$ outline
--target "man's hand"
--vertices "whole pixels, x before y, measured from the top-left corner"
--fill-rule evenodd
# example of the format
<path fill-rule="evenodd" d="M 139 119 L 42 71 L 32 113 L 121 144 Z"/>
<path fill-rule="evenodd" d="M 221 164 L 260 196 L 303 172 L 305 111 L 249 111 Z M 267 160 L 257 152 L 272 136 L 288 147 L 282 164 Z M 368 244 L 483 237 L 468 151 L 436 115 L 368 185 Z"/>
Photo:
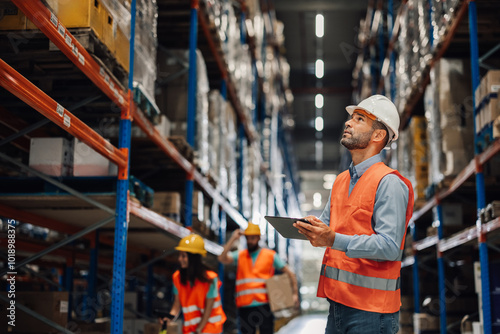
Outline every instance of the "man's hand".
<path fill-rule="evenodd" d="M 234 230 L 231 236 L 231 239 L 233 242 L 238 239 L 242 236 L 244 235 L 244 231 L 240 229 L 235 229 L 237 230 Z"/>
<path fill-rule="evenodd" d="M 303 218 L 308 221 L 310 224 L 303 222 L 297 221 L 292 225 L 297 228 L 301 234 L 305 235 L 310 242 L 312 246 L 317 247 L 331 247 L 335 239 L 335 232 L 332 231 L 330 227 L 314 216 L 308 216 Z"/>

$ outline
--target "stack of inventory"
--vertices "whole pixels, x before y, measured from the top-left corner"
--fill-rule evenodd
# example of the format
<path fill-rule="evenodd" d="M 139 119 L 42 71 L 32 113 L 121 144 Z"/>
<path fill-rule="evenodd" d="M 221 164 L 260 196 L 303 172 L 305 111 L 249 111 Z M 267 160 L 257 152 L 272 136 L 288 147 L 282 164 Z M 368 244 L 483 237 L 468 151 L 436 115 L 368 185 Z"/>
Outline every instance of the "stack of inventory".
<path fill-rule="evenodd" d="M 429 184 L 436 184 L 446 177 L 454 177 L 467 166 L 473 157 L 473 151 L 472 101 L 470 83 L 470 72 L 468 60 L 454 59 L 441 59 L 434 67 L 431 72 L 431 81 L 425 92 L 425 105 L 428 129 L 428 137 L 430 145 L 429 154 L 430 171 L 429 176 Z"/>

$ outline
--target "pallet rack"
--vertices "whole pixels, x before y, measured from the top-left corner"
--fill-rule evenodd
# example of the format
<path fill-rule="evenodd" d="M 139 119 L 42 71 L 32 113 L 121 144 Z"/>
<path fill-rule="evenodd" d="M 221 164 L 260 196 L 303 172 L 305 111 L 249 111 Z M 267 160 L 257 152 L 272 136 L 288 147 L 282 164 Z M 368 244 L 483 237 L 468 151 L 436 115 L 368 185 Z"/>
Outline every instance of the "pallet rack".
<path fill-rule="evenodd" d="M 55 251 L 70 259 L 71 250 L 57 250 L 80 238 L 88 239 L 91 245 L 90 256 L 80 259 L 89 263 L 89 296 L 96 293 L 94 284 L 97 273 L 98 244 L 104 244 L 113 247 L 112 282 L 111 333 L 123 333 L 124 294 L 127 248 L 150 257 L 149 261 L 127 271 L 134 272 L 147 266 L 150 279 L 152 275 L 152 263 L 169 255 L 164 253 L 156 257 L 152 256 L 151 249 L 162 249 L 161 242 L 152 238 L 158 231 L 147 227 L 154 226 L 174 238 L 180 238 L 190 233 L 192 192 L 195 184 L 221 209 L 220 218 L 219 244 L 206 239 L 206 247 L 209 253 L 217 256 L 222 250 L 220 244 L 225 241 L 226 215 L 242 229 L 247 225 L 247 219 L 220 194 L 192 163 L 182 156 L 172 143 L 162 137 L 132 99 L 136 0 L 131 2 L 131 32 L 130 45 L 129 86 L 127 91 L 122 90 L 121 85 L 106 68 L 95 60 L 72 34 L 40 0 L 21 1 L 13 0 L 14 4 L 34 23 L 91 82 L 121 110 L 119 143 L 118 148 L 112 145 L 73 114 L 58 103 L 0 59 L 0 85 L 66 131 L 84 142 L 119 167 L 115 203 L 113 195 L 86 195 L 68 187 L 64 183 L 27 167 L 5 154 L 0 152 L 1 159 L 78 198 L 79 211 L 74 209 L 74 200 L 65 196 L 41 198 L 36 202 L 37 212 L 28 212 L 31 205 L 21 206 L 18 198 L 4 199 L 0 205 L 2 216 L 60 231 L 70 236 L 43 250 L 41 246 L 34 247 L 20 241 L 18 246 L 35 254 L 16 264 L 17 268 Z M 182 170 L 186 173 L 186 196 L 185 227 L 180 226 L 169 219 L 131 200 L 128 194 L 128 187 L 132 121 L 136 123 L 150 140 Z M 188 99 L 188 144 L 194 144 L 194 107 L 192 102 L 196 93 L 196 55 L 198 24 L 203 32 L 211 53 L 220 72 L 222 95 L 228 98 L 236 111 L 241 128 L 240 139 L 246 138 L 250 143 L 253 156 L 262 163 L 258 136 L 254 126 L 254 121 L 247 118 L 239 101 L 235 86 L 228 75 L 227 64 L 220 50 L 221 41 L 211 29 L 204 9 L 197 0 L 191 1 L 189 45 L 190 56 Z M 299 213 L 296 194 L 292 192 L 282 194 L 276 190 L 267 165 L 262 165 L 261 170 L 265 176 L 267 184 L 276 199 L 276 208 L 280 214 L 285 215 L 289 212 Z M 55 201 L 73 215 L 71 222 L 50 214 L 50 204 Z M 64 333 L 72 332 L 26 309 L 32 315 Z M 68 261 L 66 286 L 71 292 L 73 261 Z M 114 239 L 98 230 L 115 220 L 115 228 L 108 229 L 114 233 Z M 288 160 L 286 172 L 288 181 L 294 181 L 292 164 Z M 127 233 L 137 228 L 144 232 L 139 235 Z M 21 136 L 33 130 L 34 126 L 23 129 Z M 16 135 L 3 140 L 2 144 L 20 137 Z M 95 219 L 98 223 L 88 226 L 89 217 Z M 35 126 L 42 126 L 48 122 L 43 121 Z M 127 246 L 127 240 L 135 242 Z M 169 1 L 162 1 L 168 6 Z"/>
<path fill-rule="evenodd" d="M 448 333 L 446 305 L 446 285 L 445 266 L 446 256 L 466 246 L 477 247 L 481 266 L 481 287 L 483 322 L 484 333 L 492 333 L 492 323 L 490 293 L 488 248 L 497 250 L 492 241 L 488 243 L 488 236 L 493 240 L 497 234 L 500 222 L 498 218 L 485 222 L 481 220 L 481 210 L 486 207 L 486 186 L 482 167 L 500 153 L 500 139 L 495 140 L 487 146 L 481 143 L 482 139 L 477 133 L 474 137 L 475 143 L 475 157 L 448 185 L 436 193 L 420 207 L 416 207 L 410 225 L 410 231 L 413 238 L 413 255 L 405 258 L 402 263 L 402 268 L 412 268 L 414 305 L 414 313 L 420 313 L 421 301 L 419 268 L 424 268 L 425 258 L 437 258 L 440 329 L 441 334 Z M 478 7 L 485 6 L 493 11 L 498 9 L 493 2 L 468 0 L 460 2 L 453 13 L 454 16 L 441 41 L 433 40 L 432 25 L 430 29 L 430 43 L 434 48 L 419 81 L 411 87 L 411 92 L 407 95 L 401 115 L 401 124 L 400 131 L 406 128 L 415 112 L 417 103 L 422 99 L 425 88 L 430 83 L 430 71 L 445 54 L 454 40 L 457 31 L 461 31 L 462 43 L 464 30 L 469 32 L 468 43 L 470 47 L 472 82 L 472 97 L 479 84 L 479 72 L 483 58 L 490 56 L 498 49 L 497 45 L 488 51 L 478 38 Z M 378 1 L 375 11 L 375 0 L 369 3 L 367 18 L 364 28 L 364 35 L 368 36 L 363 43 L 353 75 L 359 86 L 361 82 L 361 68 L 366 59 L 366 53 L 370 53 L 369 62 L 373 76 L 371 84 L 372 89 L 371 93 L 387 94 L 394 100 L 396 95 L 395 88 L 395 57 L 397 53 L 395 45 L 400 29 L 401 19 L 410 1 L 404 0 L 400 2 L 399 12 L 394 20 L 394 2 L 390 0 L 387 3 L 387 16 L 386 31 L 383 23 L 376 24 L 374 17 L 384 15 L 383 1 Z M 442 206 L 443 202 L 462 191 L 465 185 L 472 181 L 474 175 L 475 188 L 472 195 L 476 195 L 476 221 L 470 226 L 450 236 L 444 234 Z M 438 235 L 419 239 L 417 229 L 428 219 L 432 209 L 437 211 Z M 377 59 L 374 55 L 375 48 L 383 57 Z M 390 89 L 386 92 L 386 79 L 390 81 Z M 464 27 L 464 21 L 468 16 L 468 29 Z M 355 97 L 363 99 L 360 89 Z M 427 5 L 432 15 L 432 1 Z M 479 46 L 484 54 L 480 59 Z M 474 106 L 474 117 L 478 111 Z"/>

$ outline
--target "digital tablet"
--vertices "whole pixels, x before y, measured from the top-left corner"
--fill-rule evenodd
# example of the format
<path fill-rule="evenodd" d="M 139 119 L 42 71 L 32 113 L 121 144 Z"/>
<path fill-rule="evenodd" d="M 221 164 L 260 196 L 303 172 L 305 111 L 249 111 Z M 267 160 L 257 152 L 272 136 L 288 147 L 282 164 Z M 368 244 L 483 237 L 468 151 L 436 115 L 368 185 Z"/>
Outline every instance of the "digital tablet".
<path fill-rule="evenodd" d="M 308 240 L 305 236 L 299 233 L 298 229 L 292 225 L 297 221 L 305 222 L 311 224 L 304 219 L 299 218 L 283 217 L 269 216 L 265 216 L 265 219 L 285 238 L 295 239 Z"/>

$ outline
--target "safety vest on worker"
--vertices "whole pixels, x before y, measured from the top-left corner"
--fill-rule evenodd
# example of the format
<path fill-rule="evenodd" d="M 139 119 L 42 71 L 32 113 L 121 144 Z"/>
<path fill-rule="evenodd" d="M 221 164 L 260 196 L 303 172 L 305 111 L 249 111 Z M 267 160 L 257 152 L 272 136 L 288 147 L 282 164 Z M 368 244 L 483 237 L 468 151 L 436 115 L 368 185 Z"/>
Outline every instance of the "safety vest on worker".
<path fill-rule="evenodd" d="M 181 285 L 180 272 L 176 271 L 173 275 L 173 282 L 178 291 L 178 294 L 184 317 L 183 333 L 194 333 L 203 316 L 205 307 L 206 297 L 212 283 L 213 279 L 217 277 L 216 273 L 212 271 L 207 271 L 207 275 L 211 282 L 201 282 L 197 279 L 193 287 L 189 282 L 185 285 Z M 226 319 L 226 316 L 223 310 L 219 293 L 215 299 L 211 313 L 207 323 L 202 330 L 202 333 L 223 333 L 223 325 Z M 219 280 L 218 289 L 220 288 L 221 283 Z"/>
<path fill-rule="evenodd" d="M 268 303 L 269 301 L 265 281 L 274 275 L 274 259 L 275 253 L 273 250 L 265 249 L 261 249 L 254 264 L 252 263 L 252 259 L 247 249 L 239 253 L 236 278 L 236 303 L 237 307 L 242 307 L 251 305 L 253 301 L 260 303 Z"/>
<path fill-rule="evenodd" d="M 404 245 L 404 236 L 400 248 L 400 255 L 396 261 L 381 261 L 348 257 L 345 252 L 327 248 L 324 255 L 317 295 L 356 309 L 380 313 L 393 313 L 398 311 L 400 307 L 400 279 L 401 261 Z M 377 188 L 382 178 L 388 174 L 395 174 L 406 184 L 409 190 L 409 195 L 405 223 L 407 227 L 413 211 L 414 196 L 411 183 L 398 172 L 380 162 L 372 165 L 360 178 L 349 196 L 350 175 L 348 171 L 341 173 L 336 179 L 331 192 L 330 217 L 330 228 L 335 232 L 347 235 L 371 235 L 375 233 L 372 227 L 372 218 Z"/>

